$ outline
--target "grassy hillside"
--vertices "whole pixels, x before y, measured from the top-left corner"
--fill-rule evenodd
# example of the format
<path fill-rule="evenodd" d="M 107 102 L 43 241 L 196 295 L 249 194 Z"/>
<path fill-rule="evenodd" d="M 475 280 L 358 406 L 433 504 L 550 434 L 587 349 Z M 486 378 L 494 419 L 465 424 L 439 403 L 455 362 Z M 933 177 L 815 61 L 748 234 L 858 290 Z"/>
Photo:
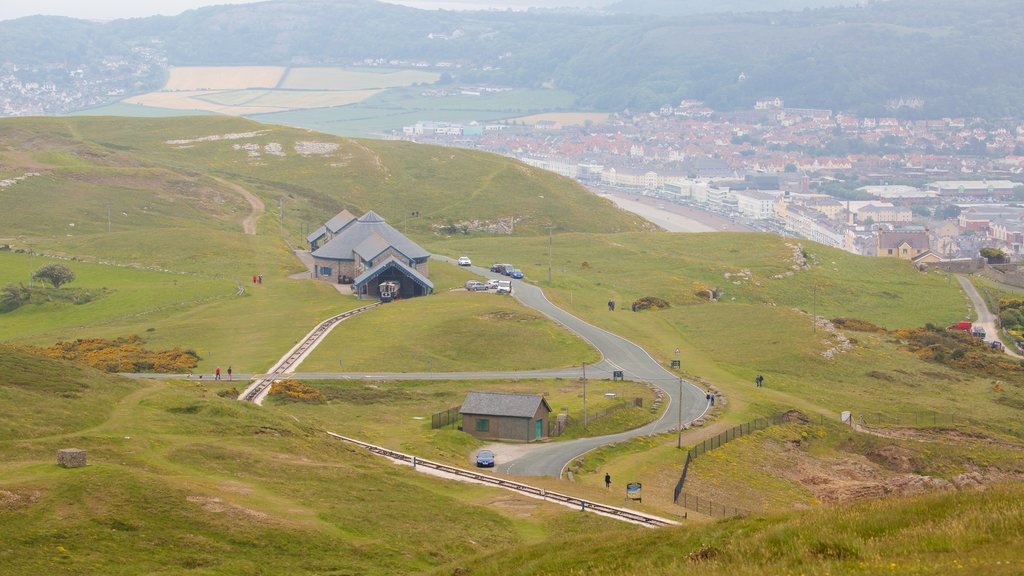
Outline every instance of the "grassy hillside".
<path fill-rule="evenodd" d="M 0 434 L 0 536 L 5 544 L 0 552 L 0 574 L 72 572 L 80 574 L 206 573 L 233 574 L 260 572 L 386 574 L 420 572 L 489 549 L 541 541 L 561 533 L 608 529 L 612 521 L 478 487 L 429 478 L 325 438 L 325 434 L 283 411 L 270 411 L 220 398 L 198 383 L 135 383 L 5 349 L 0 349 L 0 394 L 17 402 L 17 410 L 5 409 Z M 87 450 L 90 466 L 69 470 L 55 466 L 55 449 L 73 446 Z M 32 428 L 38 421 L 53 421 L 43 428 Z M 61 383 L 50 383 L 53 376 L 64 373 Z"/>
<path fill-rule="evenodd" d="M 359 305 L 355 300 L 342 298 L 327 284 L 285 278 L 304 269 L 291 252 L 291 245 L 304 246 L 304 235 L 345 207 L 358 214 L 372 209 L 390 218 L 392 224 L 415 238 L 434 238 L 438 227 L 460 222 L 516 222 L 516 234 L 535 234 L 557 219 L 570 229 L 604 231 L 640 229 L 640 223 L 566 179 L 492 155 L 395 143 L 355 141 L 241 120 L 218 118 L 131 120 L 109 118 L 35 119 L 0 121 L 0 176 L 18 180 L 0 191 L 0 242 L 16 250 L 62 256 L 79 277 L 73 286 L 96 291 L 101 296 L 86 304 L 44 302 L 0 315 L 0 339 L 43 344 L 64 338 L 142 335 L 150 346 L 195 349 L 201 356 L 200 371 L 231 365 L 239 372 L 261 372 L 269 367 L 319 320 Z M 0 252 L 0 285 L 27 283 L 29 272 L 52 259 L 22 253 Z M 578 344 L 561 336 L 553 350 L 557 364 L 574 363 Z M 434 279 L 440 291 L 463 282 L 436 265 Z M 257 235 L 243 234 L 243 220 L 256 218 Z M 267 281 L 257 288 L 249 282 L 253 274 L 263 274 Z"/>
<path fill-rule="evenodd" d="M 905 500 L 875 502 L 839 509 L 832 508 L 786 515 L 758 516 L 672 530 L 647 531 L 639 534 L 585 533 L 567 537 L 556 547 L 549 544 L 497 551 L 466 560 L 433 573 L 450 574 L 454 570 L 466 575 L 519 574 L 666 575 L 684 573 L 706 575 L 755 574 L 903 574 L 942 575 L 960 572 L 1002 575 L 1019 574 L 1024 565 L 1017 543 L 1024 532 L 1024 491 L 1018 486 L 1006 486 L 978 493 L 939 494 Z"/>

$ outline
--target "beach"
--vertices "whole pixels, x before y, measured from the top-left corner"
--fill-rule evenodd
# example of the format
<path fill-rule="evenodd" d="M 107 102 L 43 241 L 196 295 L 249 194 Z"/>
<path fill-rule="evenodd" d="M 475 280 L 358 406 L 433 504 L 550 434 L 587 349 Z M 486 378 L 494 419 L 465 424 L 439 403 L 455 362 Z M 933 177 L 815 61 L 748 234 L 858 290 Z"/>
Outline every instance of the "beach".
<path fill-rule="evenodd" d="M 594 193 L 615 203 L 618 207 L 638 215 L 669 232 L 695 233 L 700 232 L 731 231 L 751 231 L 748 227 L 733 222 L 727 218 L 661 199 L 628 193 L 616 190 L 590 188 Z"/>

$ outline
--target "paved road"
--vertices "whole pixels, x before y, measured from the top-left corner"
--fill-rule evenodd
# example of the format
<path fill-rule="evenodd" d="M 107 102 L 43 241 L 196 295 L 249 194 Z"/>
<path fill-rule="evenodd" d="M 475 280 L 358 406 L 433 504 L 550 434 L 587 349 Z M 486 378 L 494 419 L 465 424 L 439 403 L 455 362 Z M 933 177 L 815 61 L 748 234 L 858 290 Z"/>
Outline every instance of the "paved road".
<path fill-rule="evenodd" d="M 498 471 L 509 474 L 537 476 L 560 476 L 565 465 L 578 456 L 597 447 L 638 436 L 668 431 L 676 427 L 680 419 L 680 402 L 682 407 L 681 418 L 684 425 L 702 416 L 708 407 L 704 390 L 686 381 L 680 382 L 679 377 L 662 366 L 640 347 L 627 340 L 588 323 L 555 306 L 547 300 L 541 289 L 526 282 L 513 280 L 513 295 L 518 301 L 543 313 L 590 343 L 603 354 L 603 369 L 622 370 L 626 379 L 654 384 L 663 390 L 670 399 L 661 419 L 639 429 L 613 435 L 534 445 L 526 455 L 498 466 Z M 469 270 L 487 278 L 505 278 L 484 268 L 473 266 Z M 434 258 L 455 264 L 454 260 L 438 256 Z"/>
<path fill-rule="evenodd" d="M 984 339 L 987 342 L 1000 341 L 998 334 L 998 329 L 995 315 L 990 312 L 985 302 L 969 279 L 962 275 L 957 275 L 958 281 L 972 302 L 977 318 L 974 324 L 979 325 L 985 330 L 986 335 Z M 1016 358 L 1021 358 L 1023 357 L 1007 347 L 1003 347 L 1006 354 Z"/>
<path fill-rule="evenodd" d="M 550 303 L 540 288 L 519 280 L 513 280 L 513 297 L 525 305 L 536 309 L 592 344 L 603 356 L 602 361 L 586 367 L 588 378 L 611 379 L 614 371 L 622 371 L 626 380 L 650 383 L 662 389 L 669 401 L 660 419 L 639 429 L 612 435 L 532 445 L 525 455 L 500 465 L 496 470 L 508 474 L 530 476 L 560 476 L 566 464 L 582 454 L 595 448 L 639 436 L 664 432 L 675 428 L 681 422 L 687 424 L 703 415 L 708 406 L 703 390 L 666 369 L 641 348 L 625 339 L 590 324 Z M 532 378 L 576 378 L 582 376 L 582 367 L 553 370 L 443 373 L 439 372 L 413 373 L 295 373 L 290 376 L 300 379 L 439 380 L 471 379 L 476 380 Z M 199 378 L 199 375 L 138 374 L 129 376 L 151 378 Z M 488 278 L 506 278 L 489 270 L 473 266 L 469 270 Z M 258 375 L 234 374 L 234 380 L 244 383 Z M 455 264 L 453 259 L 435 256 L 433 258 Z M 203 375 L 204 380 L 212 379 L 214 375 Z"/>

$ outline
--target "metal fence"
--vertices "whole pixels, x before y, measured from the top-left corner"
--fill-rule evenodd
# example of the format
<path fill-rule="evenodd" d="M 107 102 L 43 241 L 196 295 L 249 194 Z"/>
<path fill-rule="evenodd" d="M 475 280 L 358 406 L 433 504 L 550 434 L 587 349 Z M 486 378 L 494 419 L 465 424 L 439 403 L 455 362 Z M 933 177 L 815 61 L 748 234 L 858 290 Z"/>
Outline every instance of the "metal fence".
<path fill-rule="evenodd" d="M 588 422 L 593 422 L 612 415 L 626 409 L 643 407 L 643 397 L 636 397 L 629 400 L 624 399 L 611 406 L 599 412 L 593 413 L 588 413 Z M 551 437 L 558 437 L 568 429 L 575 426 L 580 425 L 581 419 L 567 415 L 565 426 L 559 431 L 557 424 L 557 415 L 553 413 L 556 417 L 549 419 L 548 428 L 548 435 Z"/>
<path fill-rule="evenodd" d="M 751 514 L 750 511 L 739 507 L 717 504 L 707 497 L 702 498 L 696 495 L 683 493 L 676 498 L 676 503 L 690 510 L 711 516 L 725 517 L 736 516 L 746 516 Z"/>
<path fill-rule="evenodd" d="M 432 415 L 431 420 L 431 429 L 437 429 L 449 426 L 454 428 L 460 424 L 462 420 L 460 412 L 461 406 L 460 405 Z"/>
<path fill-rule="evenodd" d="M 972 424 L 969 416 L 961 414 L 947 414 L 932 412 L 876 413 L 865 413 L 858 416 L 861 425 L 872 427 L 894 426 L 903 427 L 918 427 L 957 426 Z"/>
<path fill-rule="evenodd" d="M 736 426 L 693 446 L 688 450 L 681 475 L 674 490 L 674 502 L 678 503 L 686 478 L 691 461 L 704 454 L 738 438 L 773 425 L 779 424 L 785 421 L 784 415 L 776 415 L 763 418 L 758 418 L 750 422 Z"/>

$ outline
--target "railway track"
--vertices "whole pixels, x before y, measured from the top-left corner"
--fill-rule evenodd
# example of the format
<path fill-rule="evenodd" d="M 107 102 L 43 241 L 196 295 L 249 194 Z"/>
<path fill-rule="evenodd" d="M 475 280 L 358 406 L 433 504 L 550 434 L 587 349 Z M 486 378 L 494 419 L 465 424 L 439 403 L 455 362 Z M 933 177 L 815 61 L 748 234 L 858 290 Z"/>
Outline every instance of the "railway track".
<path fill-rule="evenodd" d="M 423 467 L 467 480 L 491 485 L 578 509 L 653 528 L 672 526 L 679 526 L 678 522 L 639 512 L 589 501 L 517 482 L 431 461 L 419 459 L 415 457 L 330 432 L 327 433 L 333 438 L 359 446 L 377 454 L 398 462 L 407 463 L 415 467 Z"/>
<path fill-rule="evenodd" d="M 366 306 L 357 308 L 329 318 L 320 323 L 266 374 L 259 377 L 239 396 L 239 400 L 260 404 L 262 400 L 274 382 L 281 379 L 283 375 L 293 371 L 298 364 L 320 341 L 337 324 L 345 319 L 380 306 L 380 301 Z"/>

